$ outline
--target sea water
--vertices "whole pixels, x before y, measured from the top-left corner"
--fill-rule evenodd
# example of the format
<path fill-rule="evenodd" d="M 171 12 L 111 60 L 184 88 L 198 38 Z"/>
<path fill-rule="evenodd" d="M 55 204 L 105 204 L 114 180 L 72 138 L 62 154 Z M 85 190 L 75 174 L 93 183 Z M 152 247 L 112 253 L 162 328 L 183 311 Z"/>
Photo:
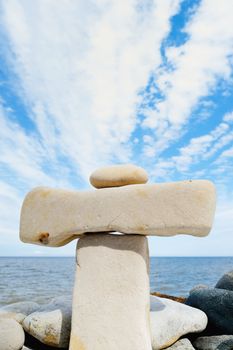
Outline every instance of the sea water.
<path fill-rule="evenodd" d="M 59 257 L 55 258 L 39 257 L 0 257 L 0 306 L 10 303 L 21 301 L 35 301 L 39 303 L 45 303 L 49 301 L 54 297 L 65 295 L 71 295 L 74 282 L 75 262 L 75 258 L 69 257 Z M 190 290 L 197 284 L 203 284 L 214 287 L 219 278 L 226 272 L 233 269 L 233 257 L 150 257 L 150 284 L 151 292 L 157 291 L 163 293 L 178 296 L 187 296 Z"/>

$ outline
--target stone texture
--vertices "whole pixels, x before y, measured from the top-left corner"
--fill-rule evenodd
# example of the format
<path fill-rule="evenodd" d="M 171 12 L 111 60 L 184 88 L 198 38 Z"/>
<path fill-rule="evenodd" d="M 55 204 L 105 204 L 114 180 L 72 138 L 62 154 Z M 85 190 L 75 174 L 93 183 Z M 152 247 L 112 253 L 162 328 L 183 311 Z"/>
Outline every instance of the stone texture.
<path fill-rule="evenodd" d="M 64 348 L 54 347 L 56 346 L 51 346 L 44 344 L 26 332 L 25 333 L 25 344 L 26 350 L 28 349 L 33 350 L 68 350 L 68 347 Z M 23 348 L 22 350 L 24 350 Z"/>
<path fill-rule="evenodd" d="M 37 311 L 31 314 L 23 320 L 23 325 L 24 329 L 31 335 L 43 343 L 51 346 L 55 346 L 61 348 L 68 347 L 69 343 L 70 332 L 71 326 L 71 298 L 67 297 L 60 297 L 54 299 L 48 304 L 44 305 Z"/>
<path fill-rule="evenodd" d="M 190 291 L 190 293 L 191 293 L 196 290 L 200 289 L 209 288 L 207 285 L 203 284 L 197 284 L 199 285 L 195 285 Z"/>
<path fill-rule="evenodd" d="M 92 234 L 80 239 L 77 246 L 77 258 L 76 275 L 73 299 L 72 322 L 72 328 L 70 344 L 70 350 L 116 350 L 120 349 L 135 350 L 151 350 L 151 344 L 149 320 L 149 273 L 148 268 L 149 262 L 147 238 L 139 235 L 128 235 Z"/>
<path fill-rule="evenodd" d="M 171 346 L 165 349 L 168 350 L 195 350 L 195 349 L 192 345 L 190 341 L 188 339 L 184 338 L 185 339 L 182 339 L 176 342 L 176 343 Z"/>
<path fill-rule="evenodd" d="M 194 333 L 203 331 L 207 325 L 207 317 L 204 312 L 199 310 L 177 302 L 172 300 L 151 296 L 150 299 L 151 310 L 150 314 L 151 326 L 152 342 L 153 350 L 163 349 L 173 344 L 182 336 L 189 333 Z"/>
<path fill-rule="evenodd" d="M 228 291 L 223 289 L 211 288 L 205 288 L 201 289 L 191 290 L 189 297 L 187 299 L 186 304 L 198 308 L 202 310 L 207 314 L 210 325 L 216 328 L 223 334 L 233 334 L 233 291 Z"/>
<path fill-rule="evenodd" d="M 194 343 L 195 348 L 198 350 L 232 350 L 233 348 L 233 335 L 223 335 L 221 336 L 217 336 L 201 337 L 197 338 L 195 342 Z"/>
<path fill-rule="evenodd" d="M 20 232 L 20 237 L 23 242 L 53 246 L 60 246 L 65 244 L 86 232 L 96 232 L 117 231 L 129 234 L 168 236 L 179 234 L 188 234 L 196 236 L 206 236 L 211 228 L 215 210 L 215 189 L 211 182 L 204 180 L 196 180 L 171 183 L 148 185 L 134 185 L 90 191 L 79 191 L 79 192 L 45 188 L 36 188 L 27 195 L 24 201 L 21 213 Z"/>
<path fill-rule="evenodd" d="M 145 184 L 148 180 L 148 176 L 146 172 L 143 168 L 130 164 L 126 164 L 124 165 L 117 165 L 100 168 L 93 172 L 90 177 L 90 183 L 96 188 L 116 187 L 134 184 Z"/>
<path fill-rule="evenodd" d="M 24 302 L 19 302 L 7 305 L 0 308 L 0 318 L 11 318 L 16 320 L 17 322 L 22 323 L 22 322 L 26 316 L 30 314 L 36 310 L 40 307 L 38 303 L 26 301 Z"/>
<path fill-rule="evenodd" d="M 0 319 L 0 349 L 3 350 L 20 350 L 22 347 L 24 343 L 25 337 L 24 332 L 22 327 L 19 323 L 12 319 Z"/>
<path fill-rule="evenodd" d="M 219 281 L 217 283 L 215 287 L 216 288 L 229 290 L 233 291 L 233 270 L 230 271 L 223 275 Z"/>

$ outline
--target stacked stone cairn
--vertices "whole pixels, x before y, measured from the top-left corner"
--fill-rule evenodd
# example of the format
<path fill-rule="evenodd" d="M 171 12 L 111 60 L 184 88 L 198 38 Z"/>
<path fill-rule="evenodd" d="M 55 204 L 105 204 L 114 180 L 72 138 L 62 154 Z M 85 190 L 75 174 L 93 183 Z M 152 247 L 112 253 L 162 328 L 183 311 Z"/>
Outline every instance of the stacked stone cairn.
<path fill-rule="evenodd" d="M 62 246 L 79 237 L 76 253 L 76 272 L 72 306 L 72 319 L 69 350 L 152 350 L 164 348 L 174 343 L 182 336 L 190 332 L 199 332 L 206 328 L 207 318 L 203 311 L 170 300 L 156 297 L 150 297 L 149 282 L 149 257 L 147 235 L 168 236 L 186 234 L 202 237 L 207 235 L 211 230 L 215 209 L 215 187 L 210 181 L 200 180 L 155 184 L 147 184 L 148 178 L 147 173 L 142 168 L 132 165 L 116 165 L 95 170 L 89 180 L 96 190 L 86 191 L 77 191 L 54 189 L 43 187 L 32 190 L 26 197 L 22 206 L 20 228 L 20 237 L 23 242 L 52 247 Z M 33 328 L 33 318 L 23 320 L 24 329 L 30 332 Z M 48 338 L 47 344 L 63 348 L 64 342 Z M 177 309 L 178 303 L 179 322 L 174 328 L 173 315 Z M 167 309 L 170 317 L 170 326 L 164 328 Z M 188 340 L 180 340 L 189 348 Z M 188 318 L 190 319 L 189 325 L 183 321 Z"/>

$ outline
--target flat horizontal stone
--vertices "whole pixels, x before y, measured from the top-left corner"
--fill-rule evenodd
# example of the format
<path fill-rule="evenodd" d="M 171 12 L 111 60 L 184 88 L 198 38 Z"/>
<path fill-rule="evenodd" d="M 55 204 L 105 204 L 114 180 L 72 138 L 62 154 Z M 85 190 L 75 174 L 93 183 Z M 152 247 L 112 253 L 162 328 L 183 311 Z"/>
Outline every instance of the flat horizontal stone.
<path fill-rule="evenodd" d="M 146 172 L 143 168 L 134 165 L 128 164 L 123 165 L 117 165 L 105 167 L 100 168 L 93 172 L 90 177 L 90 183 L 96 188 L 116 187 L 128 185 L 133 184 L 145 184 L 148 180 L 148 176 Z"/>
<path fill-rule="evenodd" d="M 27 195 L 24 201 L 21 213 L 20 232 L 20 238 L 24 242 L 50 246 L 61 246 L 82 235 L 89 232 L 105 232 L 118 231 L 122 233 L 131 234 L 166 236 L 172 236 L 178 234 L 189 234 L 195 236 L 206 236 L 211 228 L 215 210 L 215 188 L 211 182 L 204 180 L 195 180 L 172 183 L 137 185 L 91 191 L 73 191 L 45 188 L 36 188 Z"/>

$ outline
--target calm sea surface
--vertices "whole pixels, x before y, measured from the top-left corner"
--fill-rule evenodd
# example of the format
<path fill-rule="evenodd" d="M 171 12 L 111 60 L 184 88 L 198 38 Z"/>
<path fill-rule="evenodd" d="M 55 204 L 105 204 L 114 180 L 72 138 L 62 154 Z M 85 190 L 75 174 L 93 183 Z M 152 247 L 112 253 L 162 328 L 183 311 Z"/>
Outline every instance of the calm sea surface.
<path fill-rule="evenodd" d="M 59 257 L 59 258 L 15 258 L 0 257 L 0 305 L 27 300 L 43 303 L 48 301 L 52 298 L 58 296 L 71 294 L 74 281 L 75 259 Z M 191 288 L 198 284 L 206 284 L 209 286 L 214 286 L 219 278 L 226 272 L 233 269 L 233 257 L 171 257 L 156 257 L 150 259 L 150 277 L 151 291 L 157 291 L 168 294 L 180 296 L 186 296 Z"/>

